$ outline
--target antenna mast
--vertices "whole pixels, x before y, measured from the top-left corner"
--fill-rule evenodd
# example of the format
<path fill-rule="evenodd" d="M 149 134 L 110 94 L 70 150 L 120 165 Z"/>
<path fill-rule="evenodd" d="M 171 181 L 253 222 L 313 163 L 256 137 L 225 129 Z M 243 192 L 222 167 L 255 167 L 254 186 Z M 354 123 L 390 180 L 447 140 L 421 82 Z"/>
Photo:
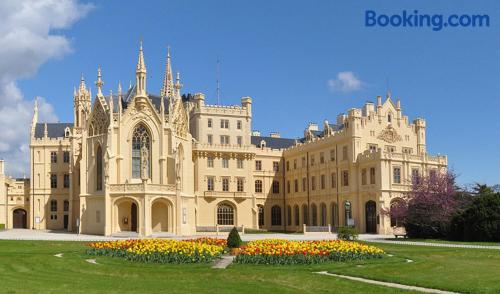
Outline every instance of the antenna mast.
<path fill-rule="evenodd" d="M 220 105 L 220 62 L 218 57 L 217 59 L 217 63 L 216 82 L 217 86 L 216 93 L 217 101 L 217 105 Z"/>

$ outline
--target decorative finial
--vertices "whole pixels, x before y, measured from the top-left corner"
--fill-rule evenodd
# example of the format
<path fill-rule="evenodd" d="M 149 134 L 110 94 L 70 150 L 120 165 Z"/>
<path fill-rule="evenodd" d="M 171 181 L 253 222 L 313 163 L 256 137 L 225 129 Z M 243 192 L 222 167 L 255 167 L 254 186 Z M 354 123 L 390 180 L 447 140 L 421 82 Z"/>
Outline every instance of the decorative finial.
<path fill-rule="evenodd" d="M 99 64 L 98 68 L 98 72 L 96 84 L 97 88 L 97 95 L 102 96 L 102 87 L 104 83 L 103 84 L 101 72 L 101 67 Z"/>
<path fill-rule="evenodd" d="M 171 65 L 170 50 L 170 46 L 167 46 L 167 58 L 165 72 L 163 83 L 160 93 L 161 98 L 162 97 L 170 97 L 174 88 L 172 73 Z"/>
<path fill-rule="evenodd" d="M 118 84 L 118 95 L 121 96 L 122 92 L 122 88 L 121 81 L 119 81 Z"/>
<path fill-rule="evenodd" d="M 81 74 L 81 78 L 79 87 L 79 91 L 83 92 L 84 91 L 86 90 L 86 86 L 84 76 L 82 72 Z"/>

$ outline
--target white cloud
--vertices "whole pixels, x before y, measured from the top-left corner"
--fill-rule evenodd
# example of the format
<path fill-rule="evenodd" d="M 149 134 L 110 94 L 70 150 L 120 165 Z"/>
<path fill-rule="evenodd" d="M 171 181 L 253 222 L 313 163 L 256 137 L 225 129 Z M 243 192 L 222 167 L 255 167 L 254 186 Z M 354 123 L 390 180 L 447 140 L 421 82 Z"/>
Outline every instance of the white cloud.
<path fill-rule="evenodd" d="M 363 88 L 364 84 L 353 72 L 349 71 L 344 71 L 338 73 L 336 78 L 328 80 L 328 86 L 332 91 L 349 92 L 360 90 Z"/>
<path fill-rule="evenodd" d="M 91 4 L 80 4 L 75 0 L 1 0 L 0 5 L 0 65 L 0 158 L 6 160 L 6 167 L 7 173 L 16 176 L 28 175 L 29 153 L 29 138 L 30 124 L 32 116 L 33 100 L 25 98 L 16 83 L 19 79 L 28 78 L 35 75 L 39 67 L 51 58 L 59 58 L 71 51 L 71 45 L 69 41 L 64 35 L 56 34 L 54 30 L 66 29 L 83 17 L 93 8 Z M 57 121 L 57 117 L 52 106 L 44 98 L 39 98 L 39 121 Z"/>

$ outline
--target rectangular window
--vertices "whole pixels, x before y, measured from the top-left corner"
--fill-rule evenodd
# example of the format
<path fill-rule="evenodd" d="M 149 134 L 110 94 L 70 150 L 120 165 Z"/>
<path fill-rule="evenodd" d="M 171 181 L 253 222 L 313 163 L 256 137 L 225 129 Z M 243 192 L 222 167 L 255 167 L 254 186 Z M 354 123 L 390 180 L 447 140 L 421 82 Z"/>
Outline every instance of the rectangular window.
<path fill-rule="evenodd" d="M 279 194 L 280 186 L 280 182 L 278 181 L 273 181 L 272 186 L 272 193 L 275 194 Z"/>
<path fill-rule="evenodd" d="M 290 181 L 287 181 L 287 193 L 290 193 Z"/>
<path fill-rule="evenodd" d="M 214 167 L 214 158 L 212 157 L 207 157 L 207 167 L 212 168 Z"/>
<path fill-rule="evenodd" d="M 279 163 L 278 161 L 274 161 L 273 164 L 273 170 L 274 172 L 278 172 L 279 170 Z"/>
<path fill-rule="evenodd" d="M 70 152 L 68 151 L 64 151 L 63 154 L 63 162 L 65 163 L 69 163 L 70 159 Z"/>
<path fill-rule="evenodd" d="M 256 160 L 255 163 L 255 170 L 257 171 L 261 171 L 262 169 L 262 162 L 260 160 Z"/>
<path fill-rule="evenodd" d="M 229 159 L 227 158 L 222 158 L 222 167 L 225 168 L 229 168 Z"/>
<path fill-rule="evenodd" d="M 208 136 L 207 134 L 207 142 L 210 146 L 211 145 L 213 144 L 213 135 L 209 134 Z"/>
<path fill-rule="evenodd" d="M 376 180 L 375 179 L 376 171 L 375 173 L 375 168 L 373 167 L 371 168 L 370 169 L 370 184 L 375 184 Z"/>
<path fill-rule="evenodd" d="M 51 174 L 51 179 L 50 177 L 51 183 L 51 188 L 57 188 L 57 175 L 55 174 Z"/>
<path fill-rule="evenodd" d="M 349 172 L 347 170 L 343 170 L 345 171 L 342 171 L 342 186 L 349 186 Z"/>
<path fill-rule="evenodd" d="M 314 166 L 315 162 L 315 157 L 316 156 L 312 155 L 310 157 L 310 165 L 313 166 Z"/>
<path fill-rule="evenodd" d="M 296 178 L 294 181 L 294 192 L 298 192 L 298 188 L 299 190 L 298 185 L 298 181 Z"/>
<path fill-rule="evenodd" d="M 70 186 L 70 179 L 69 174 L 64 174 L 64 180 L 63 185 L 64 183 L 64 188 L 69 188 Z"/>
<path fill-rule="evenodd" d="M 222 190 L 225 191 L 229 191 L 229 178 L 222 178 Z"/>
<path fill-rule="evenodd" d="M 207 124 L 208 128 L 212 128 L 212 120 L 210 117 L 207 121 Z"/>
<path fill-rule="evenodd" d="M 320 180 L 321 189 L 325 189 L 326 184 L 325 175 L 321 175 Z"/>
<path fill-rule="evenodd" d="M 347 146 L 343 146 L 342 151 L 343 158 L 341 159 L 345 160 L 348 160 L 348 148 Z"/>
<path fill-rule="evenodd" d="M 238 146 L 242 146 L 242 136 L 237 136 L 237 144 Z"/>
<path fill-rule="evenodd" d="M 243 163 L 243 159 L 237 159 L 237 168 L 239 169 L 243 169 L 244 165 Z"/>
<path fill-rule="evenodd" d="M 302 191 L 306 191 L 307 183 L 307 181 L 305 177 L 302 179 Z"/>
<path fill-rule="evenodd" d="M 331 186 L 332 188 L 336 188 L 336 181 L 337 183 L 336 173 L 332 173 L 331 176 Z"/>
<path fill-rule="evenodd" d="M 57 152 L 53 151 L 51 153 L 51 163 L 57 163 Z"/>
<path fill-rule="evenodd" d="M 229 129 L 229 120 L 225 119 L 222 119 L 220 123 L 220 127 L 223 129 Z"/>
<path fill-rule="evenodd" d="M 320 164 L 324 164 L 325 163 L 324 152 L 320 152 Z"/>
<path fill-rule="evenodd" d="M 366 185 L 367 183 L 367 173 L 366 169 L 362 169 L 361 174 L 361 183 L 362 185 Z"/>
<path fill-rule="evenodd" d="M 379 147 L 375 144 L 369 144 L 369 151 L 372 152 L 376 152 L 378 148 Z"/>
<path fill-rule="evenodd" d="M 207 190 L 210 191 L 214 191 L 214 177 L 207 177 Z"/>
<path fill-rule="evenodd" d="M 335 150 L 331 149 L 333 150 L 330 150 L 330 161 L 335 161 Z"/>
<path fill-rule="evenodd" d="M 289 171 L 289 161 L 286 161 L 286 170 Z"/>
<path fill-rule="evenodd" d="M 242 178 L 238 178 L 237 181 L 237 191 L 239 192 L 243 192 L 244 190 L 244 179 Z"/>
<path fill-rule="evenodd" d="M 242 129 L 242 124 L 241 120 L 238 120 L 237 123 L 237 129 L 240 130 Z"/>
<path fill-rule="evenodd" d="M 51 200 L 50 205 L 52 213 L 53 212 L 57 212 L 57 200 Z"/>
<path fill-rule="evenodd" d="M 394 167 L 393 170 L 393 182 L 397 184 L 400 184 L 401 182 L 401 168 L 399 167 Z"/>
<path fill-rule="evenodd" d="M 419 169 L 417 168 L 413 168 L 412 171 L 412 182 L 413 182 L 418 184 L 419 178 L 420 180 Z"/>
<path fill-rule="evenodd" d="M 304 157 L 302 157 L 302 168 L 305 168 L 306 166 L 306 158 Z"/>
<path fill-rule="evenodd" d="M 293 166 L 294 164 L 294 169 L 297 169 L 297 159 L 294 159 L 294 163 Z"/>
<path fill-rule="evenodd" d="M 311 179 L 311 190 L 313 190 L 313 192 L 316 188 L 316 180 L 315 176 L 312 176 Z"/>
<path fill-rule="evenodd" d="M 220 138 L 220 144 L 223 145 L 228 145 L 230 144 L 229 140 L 229 136 L 227 135 L 221 135 Z"/>
<path fill-rule="evenodd" d="M 412 154 L 412 148 L 404 147 L 402 150 L 403 153 L 408 154 Z"/>
<path fill-rule="evenodd" d="M 435 169 L 431 169 L 429 172 L 429 176 L 431 179 L 435 179 L 437 175 L 437 170 Z"/>

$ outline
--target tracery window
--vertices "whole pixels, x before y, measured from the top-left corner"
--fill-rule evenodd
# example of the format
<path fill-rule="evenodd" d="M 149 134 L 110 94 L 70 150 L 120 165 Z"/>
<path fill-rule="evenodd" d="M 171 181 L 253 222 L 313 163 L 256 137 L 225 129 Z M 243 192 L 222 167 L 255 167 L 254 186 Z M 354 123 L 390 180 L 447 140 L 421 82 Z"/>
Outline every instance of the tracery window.
<path fill-rule="evenodd" d="M 149 133 L 144 125 L 140 123 L 135 129 L 133 133 L 132 144 L 132 178 L 141 178 L 141 166 L 144 161 L 146 174 L 149 178 L 151 175 L 150 160 L 151 156 L 150 137 Z"/>
<path fill-rule="evenodd" d="M 102 182 L 103 184 L 102 177 L 103 168 L 102 157 L 102 149 L 100 145 L 97 149 L 96 154 L 96 190 L 98 191 L 102 191 Z"/>
<path fill-rule="evenodd" d="M 227 204 L 220 204 L 217 209 L 217 224 L 220 225 L 234 225 L 234 211 L 233 207 Z"/>
<path fill-rule="evenodd" d="M 273 226 L 280 226 L 282 221 L 281 218 L 281 207 L 276 205 L 271 208 L 271 221 Z"/>

